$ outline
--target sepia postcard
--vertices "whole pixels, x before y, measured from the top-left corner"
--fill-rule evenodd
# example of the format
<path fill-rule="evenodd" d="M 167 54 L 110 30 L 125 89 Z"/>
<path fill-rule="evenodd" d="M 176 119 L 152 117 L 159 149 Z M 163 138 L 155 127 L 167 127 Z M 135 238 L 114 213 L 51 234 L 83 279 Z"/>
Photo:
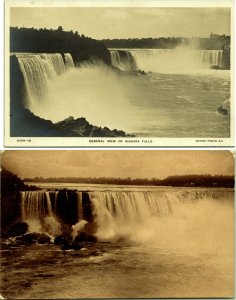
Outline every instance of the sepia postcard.
<path fill-rule="evenodd" d="M 48 1 L 34 0 L 20 1 L 7 0 L 5 7 L 5 147 L 28 147 L 38 146 L 77 147 L 109 147 L 204 146 L 234 146 L 234 84 L 234 30 L 234 1 L 197 1 L 186 0 L 176 1 L 59 1 Z"/>
<path fill-rule="evenodd" d="M 1 276 L 0 293 L 4 299 L 42 299 L 141 298 L 234 298 L 234 293 L 234 157 L 230 151 L 182 150 L 152 150 L 148 151 L 120 150 L 25 150 L 17 151 L 9 150 L 2 153 L 1 166 L 1 261 Z"/>

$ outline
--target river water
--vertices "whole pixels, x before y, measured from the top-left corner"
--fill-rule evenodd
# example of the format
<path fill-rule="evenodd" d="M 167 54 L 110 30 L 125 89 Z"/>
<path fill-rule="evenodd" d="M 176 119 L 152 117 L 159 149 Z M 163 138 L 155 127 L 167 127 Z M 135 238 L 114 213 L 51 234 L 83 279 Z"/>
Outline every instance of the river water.
<path fill-rule="evenodd" d="M 230 117 L 221 115 L 217 111 L 217 107 L 230 97 L 230 83 L 227 71 L 212 72 L 203 71 L 194 73 L 172 74 L 154 73 L 145 77 L 132 79 L 138 82 L 137 89 L 139 97 L 135 98 L 131 97 L 133 105 L 137 107 L 140 111 L 138 114 L 140 120 L 133 130 L 137 136 L 166 137 L 226 137 L 230 137 Z"/>
<path fill-rule="evenodd" d="M 81 251 L 72 250 L 64 251 L 53 245 L 32 245 L 1 249 L 2 262 L 1 292 L 4 297 L 11 298 L 24 298 L 28 299 L 37 298 L 104 298 L 108 297 L 127 298 L 135 298 L 205 297 L 230 297 L 234 294 L 234 192 L 229 189 L 164 188 L 146 187 L 124 187 L 95 185 L 84 186 L 73 185 L 76 189 L 90 191 L 97 202 L 93 202 L 94 215 L 98 216 L 107 209 L 102 205 L 104 199 L 117 205 L 124 195 L 128 195 L 133 203 L 138 200 L 142 203 L 143 195 L 150 201 L 159 195 L 163 195 L 157 200 L 162 202 L 166 199 L 170 212 L 167 216 L 161 215 L 153 215 L 146 218 L 144 213 L 145 207 L 140 211 L 137 205 L 136 218 L 132 219 L 134 212 L 125 207 L 124 224 L 120 223 L 118 216 L 111 215 L 113 219 L 104 217 L 103 221 L 97 218 L 99 242 L 93 246 L 97 254 L 81 257 Z M 107 235 L 111 228 L 115 231 L 117 237 Z M 55 188 L 54 184 L 47 184 L 47 188 Z M 65 187 L 62 183 L 56 187 Z"/>
<path fill-rule="evenodd" d="M 180 137 L 193 138 L 200 137 L 207 138 L 211 137 L 224 138 L 230 137 L 230 114 L 224 115 L 217 112 L 217 108 L 230 98 L 230 70 L 210 70 L 211 65 L 218 62 L 222 56 L 221 51 L 206 50 L 208 59 L 206 62 L 200 51 L 170 50 L 140 50 L 134 49 L 130 51 L 124 50 L 127 55 L 131 52 L 137 68 L 146 71 L 147 75 L 134 75 L 118 73 L 101 63 L 89 64 L 83 64 L 78 68 L 71 67 L 65 72 L 60 71 L 58 76 L 56 71 L 66 69 L 59 54 L 30 55 L 26 54 L 18 58 L 24 75 L 28 92 L 28 99 L 25 105 L 37 116 L 57 122 L 72 116 L 76 118 L 84 117 L 92 124 L 98 126 L 121 129 L 134 134 L 138 137 L 167 137 L 171 138 Z M 113 62 L 114 66 L 127 71 L 130 67 L 130 61 L 125 61 L 120 64 L 120 58 L 116 56 L 117 61 Z M 202 56 L 199 62 L 199 52 Z M 198 56 L 192 54 L 196 52 Z"/>

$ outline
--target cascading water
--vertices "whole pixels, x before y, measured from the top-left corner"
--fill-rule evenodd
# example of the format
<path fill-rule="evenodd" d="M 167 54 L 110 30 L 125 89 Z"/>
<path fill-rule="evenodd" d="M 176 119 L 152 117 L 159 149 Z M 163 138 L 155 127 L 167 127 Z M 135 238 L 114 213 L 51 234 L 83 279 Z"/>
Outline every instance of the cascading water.
<path fill-rule="evenodd" d="M 132 52 L 131 51 L 117 50 L 110 50 L 111 56 L 111 61 L 113 66 L 122 70 L 129 71 L 136 70 L 137 68 L 135 58 Z"/>
<path fill-rule="evenodd" d="M 54 236 L 59 233 L 60 223 L 61 225 L 65 222 L 72 225 L 73 237 L 88 223 L 96 224 L 96 236 L 101 240 L 116 240 L 120 238 L 132 238 L 136 231 L 141 232 L 145 228 L 146 230 L 156 226 L 156 222 L 160 222 L 157 226 L 162 226 L 166 221 L 175 218 L 176 216 L 185 218 L 190 211 L 194 211 L 200 203 L 205 205 L 210 202 L 221 203 L 227 202 L 232 196 L 232 190 L 216 189 L 193 189 L 171 190 L 167 189 L 166 191 L 161 190 L 151 191 L 98 191 L 90 192 L 68 191 L 30 191 L 21 193 L 22 215 L 22 219 L 30 225 L 37 223 L 40 230 L 49 233 Z M 147 231 L 144 236 L 148 236 Z"/>
<path fill-rule="evenodd" d="M 235 258 L 234 247 L 235 230 L 234 221 L 234 188 L 170 187 L 78 184 L 66 183 L 45 183 L 37 183 L 42 190 L 21 192 L 22 218 L 36 218 L 43 225 L 39 232 L 49 234 L 54 238 L 55 245 L 47 245 L 49 239 L 44 235 L 25 235 L 10 238 L 2 241 L 1 261 L 6 271 L 2 277 L 2 293 L 6 299 L 23 298 L 21 299 L 36 298 L 44 299 L 53 298 L 128 298 L 157 298 L 161 299 L 174 298 L 230 298 L 234 295 L 235 277 L 234 263 Z M 53 232 L 48 226 L 47 218 L 52 215 L 60 222 L 61 233 Z M 30 245 L 28 241 L 35 243 L 38 238 L 47 240 L 47 244 Z M 93 222 L 95 231 L 88 231 Z M 69 224 L 66 215 L 74 220 Z M 97 237 L 97 243 L 93 237 Z"/>
<path fill-rule="evenodd" d="M 23 220 L 30 219 L 38 219 L 43 218 L 46 216 L 51 216 L 52 214 L 52 209 L 49 192 L 41 191 L 33 192 L 35 191 L 30 191 L 28 192 L 22 192 L 21 194 L 22 208 L 22 218 Z"/>
<path fill-rule="evenodd" d="M 45 68 L 45 64 L 43 60 L 41 59 L 39 55 L 26 55 L 28 56 L 22 55 L 17 55 L 20 68 L 24 78 L 27 95 L 27 102 L 30 107 L 30 102 L 35 101 L 33 102 L 37 102 L 45 96 L 47 88 L 47 83 L 49 72 L 51 66 L 49 64 L 48 68 Z"/>
<path fill-rule="evenodd" d="M 82 192 L 73 193 L 71 198 L 71 193 L 55 191 L 27 191 L 25 192 L 21 192 L 21 213 L 23 221 L 29 224 L 29 231 L 42 231 L 46 232 L 52 236 L 58 235 L 61 231 L 61 227 L 60 223 L 63 224 L 63 211 L 65 206 L 69 209 L 69 217 L 77 222 L 82 220 L 83 209 L 81 207 Z M 72 206 L 73 202 L 78 203 L 78 210 L 74 211 Z M 68 214 L 66 211 L 65 214 Z"/>
<path fill-rule="evenodd" d="M 66 53 L 64 54 L 65 60 L 66 69 L 67 68 L 73 68 L 74 66 L 73 58 L 72 57 L 70 53 Z"/>
<path fill-rule="evenodd" d="M 60 233 L 60 226 L 54 214 L 52 209 L 52 205 L 50 196 L 51 192 L 45 192 L 39 191 L 36 193 L 31 191 L 29 192 L 21 192 L 21 198 L 22 220 L 27 223 L 28 223 L 29 227 L 29 231 L 43 231 L 47 232 L 50 236 L 55 236 Z M 57 193 L 55 191 L 55 196 Z"/>
<path fill-rule="evenodd" d="M 27 108 L 31 109 L 35 103 L 43 102 L 44 98 L 47 93 L 49 81 L 57 76 L 63 74 L 66 70 L 68 68 L 74 67 L 73 59 L 69 53 L 65 53 L 65 65 L 63 60 L 62 55 L 58 53 L 52 54 L 16 54 L 19 64 L 19 66 L 24 78 L 26 91 L 26 104 Z"/>
<path fill-rule="evenodd" d="M 131 240 L 137 240 L 136 232 L 141 232 L 145 229 L 144 235 L 145 239 L 157 229 L 154 228 L 162 226 L 167 220 L 172 220 L 178 216 L 178 218 L 186 218 L 189 211 L 196 209 L 196 204 L 216 200 L 223 202 L 223 199 L 229 199 L 232 194 L 228 191 L 194 190 L 192 191 L 185 190 L 181 191 L 169 191 L 163 192 L 159 191 L 153 192 L 93 192 L 89 193 L 92 204 L 94 220 L 97 225 L 97 237 L 101 240 L 116 240 L 120 238 L 127 238 Z"/>
<path fill-rule="evenodd" d="M 136 68 L 141 70 L 148 71 L 159 72 L 167 70 L 169 71 L 179 69 L 204 69 L 209 68 L 213 65 L 220 67 L 222 67 L 223 50 L 194 50 L 183 48 L 177 48 L 175 49 L 141 49 L 119 50 L 110 50 L 111 56 L 112 65 L 123 70 L 131 70 Z M 132 57 L 132 64 L 130 59 L 122 60 L 122 56 L 124 56 L 128 57 Z"/>

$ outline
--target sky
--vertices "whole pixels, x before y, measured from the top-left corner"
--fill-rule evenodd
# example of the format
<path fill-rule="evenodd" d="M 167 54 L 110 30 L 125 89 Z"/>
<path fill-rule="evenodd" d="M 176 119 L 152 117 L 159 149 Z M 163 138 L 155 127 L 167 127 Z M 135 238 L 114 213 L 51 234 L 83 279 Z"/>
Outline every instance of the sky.
<path fill-rule="evenodd" d="M 163 178 L 173 175 L 198 174 L 225 175 L 234 175 L 234 160 L 233 156 L 229 151 L 173 150 L 116 150 L 19 150 L 7 150 L 2 155 L 2 166 L 22 178 L 46 177 L 110 177 L 123 178 L 127 177 L 136 178 Z"/>
<path fill-rule="evenodd" d="M 62 25 L 64 30 L 68 31 L 72 30 L 96 39 L 111 38 L 121 38 L 176 37 L 209 37 L 211 32 L 219 34 L 230 35 L 230 8 L 175 8 L 171 7 L 167 8 L 147 7 L 142 8 L 138 7 L 134 8 L 126 7 L 63 7 L 65 8 L 57 7 L 46 7 L 29 8 L 15 7 L 11 9 L 10 22 L 12 26 L 22 27 L 51 28 L 55 29 Z"/>

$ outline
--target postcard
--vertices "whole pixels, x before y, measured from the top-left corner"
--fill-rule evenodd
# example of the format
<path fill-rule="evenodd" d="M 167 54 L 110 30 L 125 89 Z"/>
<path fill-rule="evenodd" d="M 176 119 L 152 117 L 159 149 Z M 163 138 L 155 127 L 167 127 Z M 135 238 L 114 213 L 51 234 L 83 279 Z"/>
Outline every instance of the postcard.
<path fill-rule="evenodd" d="M 0 293 L 4 299 L 39 299 L 142 298 L 233 298 L 235 293 L 234 268 L 234 157 L 230 151 L 182 150 L 141 150 L 137 151 L 131 150 L 23 150 L 17 151 L 9 150 L 2 153 L 1 190 L 1 284 Z"/>
<path fill-rule="evenodd" d="M 48 147 L 52 146 L 63 147 L 107 147 L 208 146 L 234 146 L 234 61 L 234 8 L 232 0 L 222 1 L 119 1 L 18 1 L 8 0 L 5 4 L 5 58 L 5 147 Z"/>

